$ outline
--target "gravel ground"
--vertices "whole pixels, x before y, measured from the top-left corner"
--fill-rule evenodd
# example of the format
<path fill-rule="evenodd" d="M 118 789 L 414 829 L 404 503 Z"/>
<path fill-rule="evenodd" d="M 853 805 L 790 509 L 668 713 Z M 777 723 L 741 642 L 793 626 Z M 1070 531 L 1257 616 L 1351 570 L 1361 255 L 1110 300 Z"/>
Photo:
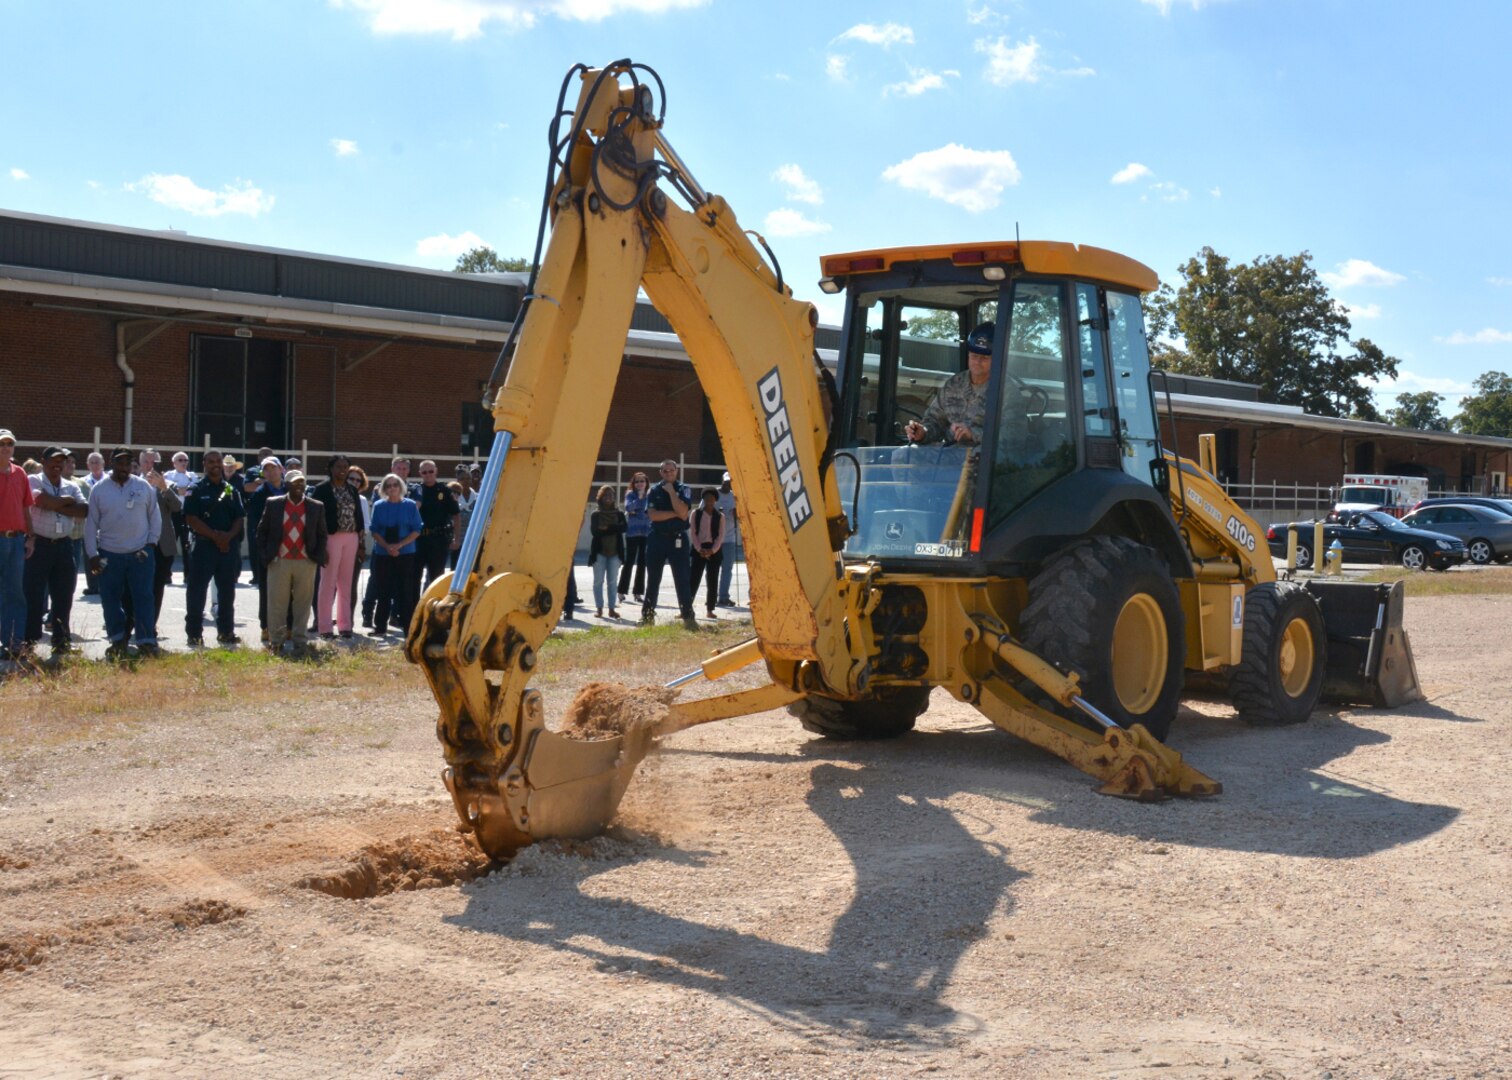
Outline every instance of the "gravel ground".
<path fill-rule="evenodd" d="M 291 692 L 289 702 L 71 734 L 64 716 L 0 759 L 0 1076 L 280 1077 L 671 1076 L 871 1077 L 928 1074 L 1031 1077 L 1461 1078 L 1512 1073 L 1512 968 L 1508 930 L 1512 663 L 1512 595 L 1411 600 L 1407 619 L 1429 701 L 1396 712 L 1326 711 L 1298 729 L 1245 730 L 1223 706 L 1198 701 L 1182 713 L 1171 740 L 1226 789 L 1213 801 L 1137 805 L 1095 795 L 1081 773 L 996 731 L 939 692 L 914 735 L 883 745 L 843 745 L 812 739 L 781 712 L 698 728 L 669 739 L 642 767 L 615 828 L 592 843 L 543 845 L 490 872 L 459 835 L 439 780 L 431 701 L 415 675 L 331 701 Z M 542 675 L 557 710 L 576 684 Z"/>

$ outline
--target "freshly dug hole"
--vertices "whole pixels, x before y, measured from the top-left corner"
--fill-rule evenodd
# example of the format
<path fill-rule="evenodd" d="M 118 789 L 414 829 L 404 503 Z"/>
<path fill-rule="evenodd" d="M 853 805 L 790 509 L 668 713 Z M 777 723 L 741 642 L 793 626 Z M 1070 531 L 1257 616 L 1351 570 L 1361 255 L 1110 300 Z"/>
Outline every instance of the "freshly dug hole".
<path fill-rule="evenodd" d="M 678 694 L 677 690 L 659 686 L 628 687 L 620 683 L 594 682 L 585 685 L 570 704 L 559 729 L 560 733 L 570 738 L 587 741 L 599 740 L 647 729 L 653 730 L 667 718 L 669 707 Z"/>
<path fill-rule="evenodd" d="M 343 899 L 366 899 L 402 891 L 441 887 L 472 880 L 491 872 L 495 865 L 470 839 L 452 829 L 438 829 L 420 836 L 404 836 L 393 842 L 379 843 L 367 846 L 344 869 L 328 874 L 308 876 L 297 882 L 298 887 L 310 889 Z"/>

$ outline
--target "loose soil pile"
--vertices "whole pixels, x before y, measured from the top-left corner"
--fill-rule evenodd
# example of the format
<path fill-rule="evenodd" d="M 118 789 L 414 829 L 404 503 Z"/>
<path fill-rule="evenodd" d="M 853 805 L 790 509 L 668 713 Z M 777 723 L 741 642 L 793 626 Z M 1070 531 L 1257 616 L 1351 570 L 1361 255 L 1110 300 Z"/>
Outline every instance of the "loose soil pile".
<path fill-rule="evenodd" d="M 610 682 L 590 682 L 580 690 L 569 706 L 561 722 L 561 733 L 575 739 L 593 741 L 649 729 L 653 731 L 667 719 L 669 706 L 678 695 L 678 690 L 656 685 L 632 687 Z"/>
<path fill-rule="evenodd" d="M 435 829 L 424 835 L 402 837 L 394 842 L 369 845 L 345 868 L 332 873 L 307 876 L 298 882 L 298 886 L 345 899 L 364 899 L 398 892 L 441 887 L 471 880 L 490 871 L 494 866 L 472 841 L 454 829 Z"/>

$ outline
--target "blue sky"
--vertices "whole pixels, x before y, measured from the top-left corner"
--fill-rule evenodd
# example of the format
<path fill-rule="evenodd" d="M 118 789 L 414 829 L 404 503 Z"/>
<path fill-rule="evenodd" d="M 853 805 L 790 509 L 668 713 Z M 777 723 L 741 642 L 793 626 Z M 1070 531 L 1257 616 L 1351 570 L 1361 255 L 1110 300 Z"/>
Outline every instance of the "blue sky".
<path fill-rule="evenodd" d="M 1108 247 L 1142 260 L 1176 284 L 1175 267 L 1206 243 L 1237 260 L 1309 250 L 1362 335 L 1402 360 L 1401 388 L 1459 394 L 1484 370 L 1512 370 L 1512 126 L 1508 116 L 1512 4 L 1370 0 L 938 0 L 925 3 L 696 0 L 264 0 L 257 3 L 0 0 L 0 207 L 442 269 L 477 238 L 506 254 L 529 254 L 545 170 L 545 133 L 561 77 L 572 63 L 630 57 L 658 68 L 668 87 L 668 136 L 704 186 L 727 197 L 745 226 L 764 231 L 798 292 L 834 319 L 838 309 L 814 288 L 820 254 L 875 246 L 1012 238 L 1068 240 Z"/>

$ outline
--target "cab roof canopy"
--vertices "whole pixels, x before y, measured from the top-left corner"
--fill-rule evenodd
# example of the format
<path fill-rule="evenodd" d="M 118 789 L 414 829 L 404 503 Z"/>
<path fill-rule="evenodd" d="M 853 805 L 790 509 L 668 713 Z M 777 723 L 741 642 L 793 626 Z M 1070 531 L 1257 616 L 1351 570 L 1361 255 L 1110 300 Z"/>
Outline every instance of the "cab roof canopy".
<path fill-rule="evenodd" d="M 1114 252 L 1090 246 L 1048 241 L 1003 241 L 887 248 L 823 256 L 820 261 L 825 277 L 840 277 L 885 271 L 901 264 L 931 261 L 947 261 L 954 266 L 1020 266 L 1029 274 L 1090 279 L 1147 292 L 1157 289 L 1160 280 L 1155 272 L 1143 264 Z"/>

